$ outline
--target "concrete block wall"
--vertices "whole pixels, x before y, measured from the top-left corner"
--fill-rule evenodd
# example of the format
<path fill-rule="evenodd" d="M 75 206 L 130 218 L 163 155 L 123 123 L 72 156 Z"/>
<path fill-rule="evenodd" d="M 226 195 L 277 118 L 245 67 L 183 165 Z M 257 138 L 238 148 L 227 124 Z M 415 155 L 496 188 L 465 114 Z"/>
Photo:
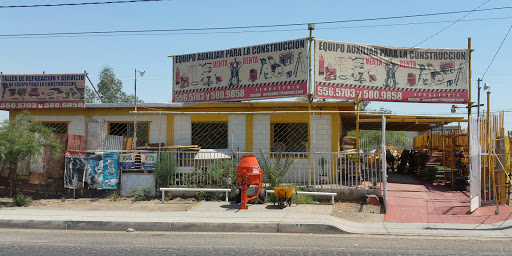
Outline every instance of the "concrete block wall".
<path fill-rule="evenodd" d="M 174 118 L 174 144 L 177 145 L 191 145 L 191 136 L 192 138 L 191 129 L 191 116 L 183 115 L 175 115 Z"/>
<path fill-rule="evenodd" d="M 315 154 L 315 152 L 322 152 L 326 153 L 332 151 L 332 115 L 311 115 L 311 124 L 309 128 L 310 142 L 311 143 L 310 150 L 313 154 L 310 155 L 311 159 L 311 179 L 313 184 L 318 184 L 320 175 L 322 171 L 318 161 L 322 156 L 328 161 L 327 166 L 330 166 L 331 154 Z M 285 182 L 300 182 L 304 184 L 308 183 L 309 178 L 310 160 L 306 158 L 307 159 L 297 159 L 292 169 L 285 178 Z"/>
<path fill-rule="evenodd" d="M 158 115 L 137 115 L 137 122 L 149 122 L 149 143 L 158 143 L 167 141 L 167 117 L 163 115 L 162 116 Z M 133 122 L 135 117 L 131 116 L 122 115 L 116 116 L 112 116 L 96 115 L 91 118 L 98 119 L 103 119 L 108 122 Z M 107 133 L 107 131 L 104 132 Z"/>
<path fill-rule="evenodd" d="M 228 132 L 228 149 L 235 151 L 246 151 L 246 115 L 229 115 Z"/>
<path fill-rule="evenodd" d="M 311 152 L 331 152 L 332 150 L 331 146 L 332 146 L 332 115 L 311 115 L 311 132 L 310 130 L 311 137 Z"/>
<path fill-rule="evenodd" d="M 84 136 L 86 135 L 85 126 L 85 116 L 79 116 L 73 115 L 63 116 L 55 115 L 57 116 L 51 115 L 32 115 L 33 120 L 44 122 L 42 121 L 63 122 L 69 122 L 68 127 L 68 134 L 78 135 L 82 135 Z"/>
<path fill-rule="evenodd" d="M 270 152 L 270 137 L 271 139 L 270 132 L 271 132 L 270 125 L 270 115 L 254 115 L 253 120 L 253 149 L 247 149 L 251 151 L 258 153 L 260 149 L 264 152 Z"/>

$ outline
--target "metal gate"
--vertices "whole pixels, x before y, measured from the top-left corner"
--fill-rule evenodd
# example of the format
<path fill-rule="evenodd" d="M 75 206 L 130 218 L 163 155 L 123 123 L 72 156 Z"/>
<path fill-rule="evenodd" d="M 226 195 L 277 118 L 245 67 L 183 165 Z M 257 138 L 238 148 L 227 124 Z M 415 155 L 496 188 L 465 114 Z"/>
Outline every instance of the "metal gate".
<path fill-rule="evenodd" d="M 481 155 L 480 132 L 480 127 L 479 122 L 475 117 L 470 117 L 469 120 L 470 135 L 469 144 L 470 148 L 469 157 L 470 177 L 469 181 L 470 185 L 470 211 L 472 212 L 476 210 L 481 204 Z"/>

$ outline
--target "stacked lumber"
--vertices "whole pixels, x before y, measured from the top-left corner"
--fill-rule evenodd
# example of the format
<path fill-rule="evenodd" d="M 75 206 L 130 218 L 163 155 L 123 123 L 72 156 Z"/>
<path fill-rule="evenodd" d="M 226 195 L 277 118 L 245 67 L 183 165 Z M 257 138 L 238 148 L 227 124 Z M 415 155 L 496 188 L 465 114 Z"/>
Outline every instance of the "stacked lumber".
<path fill-rule="evenodd" d="M 163 150 L 175 149 L 179 149 L 192 150 L 199 151 L 200 149 L 201 148 L 197 145 L 190 145 L 186 146 L 180 145 L 171 145 L 173 146 L 169 146 L 153 147 L 149 146 L 137 147 L 137 150 L 158 150 L 159 148 Z"/>
<path fill-rule="evenodd" d="M 425 166 L 440 166 L 442 165 L 443 153 L 441 152 L 432 152 L 432 153 L 429 159 L 426 163 Z"/>
<path fill-rule="evenodd" d="M 357 149 L 356 148 L 356 137 L 352 137 L 346 136 L 342 139 L 342 151 L 353 150 Z"/>

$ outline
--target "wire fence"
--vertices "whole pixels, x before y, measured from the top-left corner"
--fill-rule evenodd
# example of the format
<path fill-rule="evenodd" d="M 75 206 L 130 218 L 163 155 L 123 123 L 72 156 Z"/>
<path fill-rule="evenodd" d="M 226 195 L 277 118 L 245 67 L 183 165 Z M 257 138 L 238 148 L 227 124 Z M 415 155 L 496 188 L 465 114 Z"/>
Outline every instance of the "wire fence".
<path fill-rule="evenodd" d="M 131 116 L 121 117 L 98 116 L 94 119 L 86 119 L 86 136 L 69 137 L 63 147 L 69 149 L 72 144 L 74 150 L 96 153 L 114 151 L 121 153 L 156 152 L 163 154 L 175 154 L 178 165 L 175 175 L 171 181 L 171 186 L 208 187 L 230 187 L 235 180 L 236 165 L 243 154 L 255 154 L 260 162 L 265 158 L 271 163 L 291 159 L 293 165 L 281 182 L 299 187 L 307 187 L 312 190 L 371 189 L 382 195 L 386 182 L 384 174 L 386 167 L 382 142 L 386 140 L 385 126 L 382 113 L 360 112 L 360 114 L 370 115 L 377 121 L 362 123 L 358 130 L 356 112 L 344 111 L 263 111 L 253 112 L 168 113 L 163 112 L 139 113 L 137 119 L 137 148 L 133 148 L 134 123 Z M 29 190 L 40 183 L 51 185 L 58 188 L 58 193 L 70 193 L 62 187 L 64 168 L 63 162 L 57 165 L 47 164 L 38 168 L 27 167 L 19 174 L 23 181 L 17 185 L 21 190 Z M 33 184 L 29 182 L 30 174 L 37 172 L 47 174 L 44 181 Z M 104 190 L 107 196 L 120 190 Z M 123 180 L 124 170 L 120 169 L 120 180 Z M 59 168 L 58 175 L 51 175 Z M 361 139 L 356 142 L 357 135 Z M 88 191 L 84 194 L 94 194 Z M 51 189 L 46 191 L 51 194 Z"/>
<path fill-rule="evenodd" d="M 170 182 L 172 186 L 213 187 L 228 187 L 234 184 L 235 179 L 236 165 L 243 155 L 255 155 L 264 173 L 264 182 L 269 186 L 266 172 L 274 174 L 277 168 L 284 166 L 286 162 L 290 162 L 291 166 L 282 179 L 282 183 L 299 187 L 308 187 L 313 190 L 322 189 L 334 190 L 339 189 L 382 189 L 382 154 L 370 153 L 311 152 L 231 152 L 193 152 L 163 151 L 159 153 L 167 156 L 171 155 L 176 157 L 178 165 L 175 176 Z M 263 164 L 268 162 L 269 166 Z"/>

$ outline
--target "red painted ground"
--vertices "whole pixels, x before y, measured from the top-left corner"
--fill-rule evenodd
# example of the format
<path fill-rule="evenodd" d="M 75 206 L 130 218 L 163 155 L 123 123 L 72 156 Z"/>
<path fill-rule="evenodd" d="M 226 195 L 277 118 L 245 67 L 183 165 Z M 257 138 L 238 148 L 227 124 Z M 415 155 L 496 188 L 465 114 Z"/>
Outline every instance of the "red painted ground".
<path fill-rule="evenodd" d="M 388 209 L 384 218 L 384 222 L 421 223 L 449 223 L 472 224 L 494 224 L 508 219 L 512 219 L 512 207 L 504 205 L 500 205 L 500 211 L 499 215 L 495 215 L 496 205 L 483 206 L 472 213 L 470 211 L 470 203 L 469 192 L 452 191 L 444 186 L 438 185 L 426 185 L 420 184 L 417 180 L 410 176 L 395 174 L 390 174 L 388 180 Z"/>

